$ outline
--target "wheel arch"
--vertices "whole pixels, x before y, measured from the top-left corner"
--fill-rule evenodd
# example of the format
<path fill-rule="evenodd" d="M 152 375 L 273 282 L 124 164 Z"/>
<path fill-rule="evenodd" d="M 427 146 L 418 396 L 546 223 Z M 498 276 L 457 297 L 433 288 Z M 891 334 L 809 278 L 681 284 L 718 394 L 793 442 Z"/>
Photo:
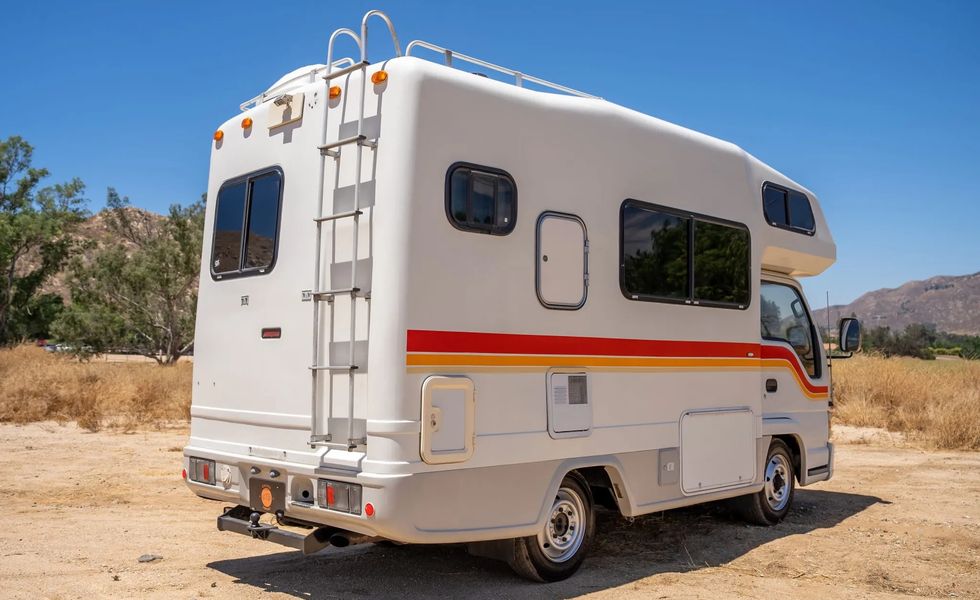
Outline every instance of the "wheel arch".
<path fill-rule="evenodd" d="M 612 455 L 565 460 L 557 466 L 542 502 L 537 525 L 542 528 L 550 513 L 553 500 L 557 493 L 562 481 L 569 473 L 576 472 L 585 480 L 593 497 L 593 503 L 608 506 L 610 499 L 617 509 L 623 516 L 633 516 L 633 511 L 629 488 L 623 475 L 625 469 L 616 457 Z"/>

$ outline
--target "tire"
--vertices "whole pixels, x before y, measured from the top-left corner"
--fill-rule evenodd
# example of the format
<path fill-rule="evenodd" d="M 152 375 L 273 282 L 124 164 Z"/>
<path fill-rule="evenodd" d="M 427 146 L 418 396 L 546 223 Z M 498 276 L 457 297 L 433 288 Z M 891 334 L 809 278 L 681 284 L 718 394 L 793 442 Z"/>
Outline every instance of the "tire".
<path fill-rule="evenodd" d="M 513 559 L 509 561 L 511 568 L 521 576 L 536 582 L 552 582 L 564 580 L 576 572 L 584 560 L 593 542 L 596 524 L 593 498 L 589 487 L 582 476 L 574 472 L 565 476 L 554 499 L 545 527 L 536 535 L 516 539 Z"/>
<path fill-rule="evenodd" d="M 764 488 L 756 493 L 732 499 L 732 507 L 738 516 L 749 523 L 766 526 L 776 525 L 785 518 L 789 511 L 795 494 L 795 474 L 792 455 L 787 445 L 779 439 L 773 439 L 764 466 Z"/>

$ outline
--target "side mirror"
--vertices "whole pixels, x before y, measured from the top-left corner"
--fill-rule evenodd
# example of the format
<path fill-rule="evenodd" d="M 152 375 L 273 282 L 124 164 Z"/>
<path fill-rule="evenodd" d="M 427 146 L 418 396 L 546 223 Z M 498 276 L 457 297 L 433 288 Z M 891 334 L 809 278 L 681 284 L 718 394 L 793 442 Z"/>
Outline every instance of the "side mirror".
<path fill-rule="evenodd" d="M 805 356 L 809 355 L 811 351 L 810 342 L 810 336 L 806 328 L 802 326 L 790 326 L 787 331 L 788 342 L 800 356 Z"/>
<path fill-rule="evenodd" d="M 861 325 L 858 319 L 849 317 L 840 319 L 839 327 L 838 346 L 841 352 L 852 353 L 857 351 L 861 348 L 862 338 Z"/>

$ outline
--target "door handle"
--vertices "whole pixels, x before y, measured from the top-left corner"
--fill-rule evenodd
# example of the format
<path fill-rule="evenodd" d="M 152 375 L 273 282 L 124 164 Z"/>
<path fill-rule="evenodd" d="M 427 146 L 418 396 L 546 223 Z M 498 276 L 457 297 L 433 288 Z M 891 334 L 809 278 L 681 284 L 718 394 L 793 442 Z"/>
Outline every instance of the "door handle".
<path fill-rule="evenodd" d="M 765 388 L 767 393 L 772 393 L 776 392 L 778 388 L 778 384 L 777 380 L 773 378 L 768 378 L 765 383 Z"/>

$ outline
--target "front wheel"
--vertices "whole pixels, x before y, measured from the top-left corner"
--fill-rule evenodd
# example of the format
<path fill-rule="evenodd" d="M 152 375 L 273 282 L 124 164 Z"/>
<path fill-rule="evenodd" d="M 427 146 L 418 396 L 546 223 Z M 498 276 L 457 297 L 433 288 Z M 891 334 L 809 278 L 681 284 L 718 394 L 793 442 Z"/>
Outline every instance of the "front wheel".
<path fill-rule="evenodd" d="M 545 526 L 538 534 L 516 540 L 514 556 L 509 565 L 519 574 L 528 579 L 541 582 L 552 582 L 566 579 L 577 571 L 591 546 L 595 528 L 595 519 L 592 496 L 588 485 L 578 473 L 570 473 L 563 480 L 555 497 Z"/>
<path fill-rule="evenodd" d="M 791 452 L 783 441 L 776 439 L 771 444 L 764 469 L 764 486 L 761 492 L 736 498 L 732 502 L 733 507 L 740 517 L 749 522 L 760 525 L 774 525 L 780 522 L 789 511 L 795 493 L 795 475 Z"/>

